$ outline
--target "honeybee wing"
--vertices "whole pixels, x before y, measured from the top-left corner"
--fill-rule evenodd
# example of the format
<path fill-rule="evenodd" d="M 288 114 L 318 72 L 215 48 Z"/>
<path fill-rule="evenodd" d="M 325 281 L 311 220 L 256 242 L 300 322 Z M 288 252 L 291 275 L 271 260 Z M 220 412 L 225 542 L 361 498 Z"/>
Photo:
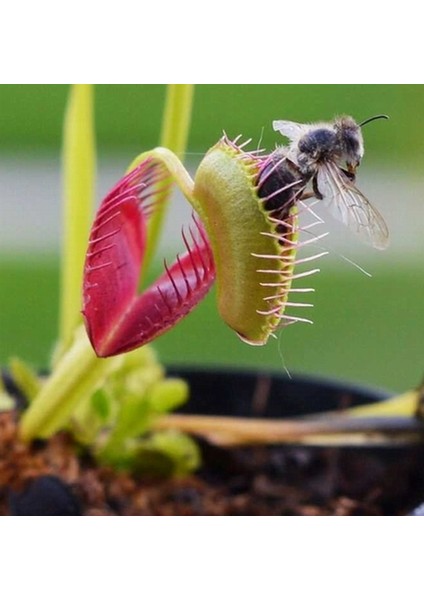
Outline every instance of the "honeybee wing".
<path fill-rule="evenodd" d="M 389 236 L 388 229 L 383 218 L 362 193 L 353 184 L 336 163 L 328 161 L 320 165 L 317 173 L 316 180 L 318 190 L 322 196 L 322 201 L 332 216 L 343 223 L 360 237 L 362 241 L 378 249 L 384 249 L 388 246 Z"/>
<path fill-rule="evenodd" d="M 274 131 L 279 131 L 282 135 L 286 137 L 292 142 L 298 140 L 303 134 L 307 132 L 308 127 L 303 124 L 298 123 L 289 121 L 279 120 L 273 120 L 273 127 Z"/>

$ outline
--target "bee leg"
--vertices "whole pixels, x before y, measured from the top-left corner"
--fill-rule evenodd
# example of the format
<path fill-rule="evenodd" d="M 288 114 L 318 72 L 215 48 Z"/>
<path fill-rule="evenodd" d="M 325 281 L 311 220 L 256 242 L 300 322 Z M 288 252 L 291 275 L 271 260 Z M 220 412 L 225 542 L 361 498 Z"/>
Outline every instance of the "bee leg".
<path fill-rule="evenodd" d="M 355 183 L 356 181 L 356 174 L 350 170 L 342 168 L 341 167 L 341 171 L 344 173 L 351 183 Z"/>
<path fill-rule="evenodd" d="M 321 200 L 323 199 L 323 195 L 320 192 L 318 188 L 317 180 L 317 176 L 315 174 L 312 180 L 312 184 L 314 193 L 314 195 L 317 199 Z"/>

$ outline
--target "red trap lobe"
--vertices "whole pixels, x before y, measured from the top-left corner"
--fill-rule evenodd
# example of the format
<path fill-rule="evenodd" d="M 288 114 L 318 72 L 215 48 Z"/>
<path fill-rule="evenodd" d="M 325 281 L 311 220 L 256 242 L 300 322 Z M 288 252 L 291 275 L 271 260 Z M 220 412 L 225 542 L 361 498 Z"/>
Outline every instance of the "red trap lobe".
<path fill-rule="evenodd" d="M 152 340 L 169 329 L 192 310 L 206 294 L 214 282 L 215 268 L 209 242 L 200 222 L 195 218 L 187 236 L 182 232 L 186 252 L 169 267 L 165 264 L 164 273 L 143 292 L 138 294 L 139 277 L 146 249 L 148 219 L 155 207 L 155 200 L 171 183 L 168 172 L 163 164 L 152 158 L 147 158 L 116 185 L 102 202 L 92 226 L 84 270 L 83 297 L 83 314 L 89 338 L 97 355 L 105 357 L 132 350 Z"/>

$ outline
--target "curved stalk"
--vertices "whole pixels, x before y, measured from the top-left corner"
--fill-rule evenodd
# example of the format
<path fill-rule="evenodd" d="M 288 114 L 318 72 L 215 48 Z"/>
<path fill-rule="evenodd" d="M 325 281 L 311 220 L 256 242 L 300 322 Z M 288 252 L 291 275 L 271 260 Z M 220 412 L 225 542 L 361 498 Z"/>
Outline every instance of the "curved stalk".
<path fill-rule="evenodd" d="M 166 98 L 160 140 L 160 145 L 172 151 L 182 160 L 184 156 L 187 143 L 190 127 L 194 89 L 194 85 L 190 84 L 170 84 L 167 88 Z M 143 275 L 147 271 L 155 252 L 159 238 L 166 212 L 171 189 L 167 189 L 161 194 L 157 198 L 158 207 L 153 216 L 149 224 L 145 263 L 143 270 Z"/>

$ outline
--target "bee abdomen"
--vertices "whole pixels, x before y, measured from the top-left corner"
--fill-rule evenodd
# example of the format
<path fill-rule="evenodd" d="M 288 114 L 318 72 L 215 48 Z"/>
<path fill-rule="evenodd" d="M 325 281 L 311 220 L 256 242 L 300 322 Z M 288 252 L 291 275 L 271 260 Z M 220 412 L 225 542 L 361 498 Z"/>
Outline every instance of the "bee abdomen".
<path fill-rule="evenodd" d="M 298 168 L 292 161 L 288 159 L 284 150 L 278 148 L 269 158 L 267 162 L 260 172 L 257 183 L 259 197 L 264 199 L 264 209 L 276 215 L 279 219 L 283 219 L 288 215 L 291 208 L 298 199 L 304 186 L 303 177 Z"/>

